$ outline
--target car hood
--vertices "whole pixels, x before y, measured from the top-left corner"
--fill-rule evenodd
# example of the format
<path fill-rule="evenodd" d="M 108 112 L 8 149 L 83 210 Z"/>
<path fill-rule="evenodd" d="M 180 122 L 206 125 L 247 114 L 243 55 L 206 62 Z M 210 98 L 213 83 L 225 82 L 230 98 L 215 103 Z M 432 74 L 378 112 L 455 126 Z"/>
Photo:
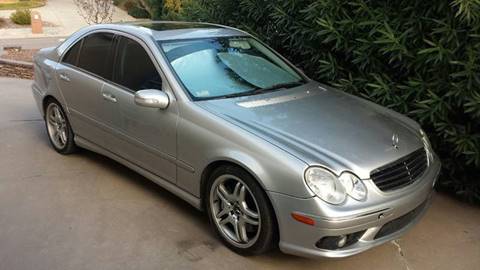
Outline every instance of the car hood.
<path fill-rule="evenodd" d="M 319 165 L 327 167 L 338 174 L 346 170 L 356 173 L 361 179 L 368 179 L 372 170 L 395 160 L 423 146 L 419 133 L 419 126 L 413 120 L 378 105 L 334 89 L 319 84 L 315 82 L 310 82 L 299 87 L 252 96 L 224 99 L 216 99 L 197 102 L 201 107 L 285 150 L 310 165 Z M 392 136 L 398 136 L 398 148 L 393 147 Z"/>

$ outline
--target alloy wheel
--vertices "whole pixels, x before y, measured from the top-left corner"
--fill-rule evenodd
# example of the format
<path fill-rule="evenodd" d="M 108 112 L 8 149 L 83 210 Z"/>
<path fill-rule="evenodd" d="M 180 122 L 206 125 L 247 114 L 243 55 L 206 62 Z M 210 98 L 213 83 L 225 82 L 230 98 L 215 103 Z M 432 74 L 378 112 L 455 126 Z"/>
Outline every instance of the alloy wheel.
<path fill-rule="evenodd" d="M 55 147 L 59 149 L 63 149 L 66 145 L 68 141 L 67 124 L 65 116 L 63 112 L 59 106 L 55 103 L 50 103 L 46 111 L 46 117 L 48 134 Z"/>
<path fill-rule="evenodd" d="M 220 175 L 214 182 L 210 191 L 209 197 L 212 217 L 216 226 L 222 235 L 224 239 L 233 245 L 242 248 L 247 248 L 255 244 L 259 236 L 261 227 L 261 220 L 257 201 L 248 187 L 240 178 L 232 175 Z"/>

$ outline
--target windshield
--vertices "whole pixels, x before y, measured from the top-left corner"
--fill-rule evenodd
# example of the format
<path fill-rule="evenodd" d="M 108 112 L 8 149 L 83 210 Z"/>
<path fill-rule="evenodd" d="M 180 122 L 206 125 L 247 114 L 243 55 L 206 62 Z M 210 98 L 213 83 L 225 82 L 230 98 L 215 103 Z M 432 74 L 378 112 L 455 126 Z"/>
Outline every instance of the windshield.
<path fill-rule="evenodd" d="M 160 46 L 177 75 L 192 97 L 196 99 L 205 99 L 223 97 L 229 97 L 259 93 L 263 91 L 292 87 L 302 83 L 303 79 L 298 73 L 267 48 L 253 38 L 223 37 L 221 38 L 209 38 L 203 39 L 159 42 Z"/>

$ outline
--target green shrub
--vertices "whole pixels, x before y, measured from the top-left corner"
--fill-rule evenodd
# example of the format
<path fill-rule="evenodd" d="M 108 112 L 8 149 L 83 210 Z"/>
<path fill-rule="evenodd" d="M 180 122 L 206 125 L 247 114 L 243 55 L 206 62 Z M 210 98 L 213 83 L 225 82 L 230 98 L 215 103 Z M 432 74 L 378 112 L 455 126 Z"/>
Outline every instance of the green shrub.
<path fill-rule="evenodd" d="M 469 200 L 480 201 L 480 0 L 423 1 L 325 0 L 320 1 L 310 0 L 210 0 L 184 5 L 184 16 L 191 19 L 215 22 L 238 27 L 255 34 L 285 55 L 303 69 L 312 78 L 374 101 L 416 119 L 425 129 L 442 161 L 443 168 L 440 182 L 442 186 Z M 192 11 L 189 6 L 197 5 Z"/>
<path fill-rule="evenodd" d="M 30 10 L 26 9 L 22 10 L 17 10 L 13 13 L 10 15 L 10 19 L 15 23 L 21 25 L 30 25 L 31 23 L 31 14 Z"/>
<path fill-rule="evenodd" d="M 135 0 L 128 0 L 123 3 L 123 7 L 127 12 L 129 15 L 135 18 L 150 18 L 149 14 L 148 13 L 145 9 L 140 8 L 140 7 L 136 2 Z"/>
<path fill-rule="evenodd" d="M 119 6 L 126 10 L 129 15 L 136 18 L 148 18 L 157 19 L 161 18 L 163 11 L 163 0 L 115 0 L 114 4 Z"/>

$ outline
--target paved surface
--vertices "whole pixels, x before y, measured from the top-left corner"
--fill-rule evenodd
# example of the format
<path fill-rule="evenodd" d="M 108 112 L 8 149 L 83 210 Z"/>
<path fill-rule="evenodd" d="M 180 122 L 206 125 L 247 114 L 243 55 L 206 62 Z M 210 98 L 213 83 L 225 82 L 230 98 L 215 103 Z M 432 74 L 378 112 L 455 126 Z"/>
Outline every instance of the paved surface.
<path fill-rule="evenodd" d="M 78 14 L 76 5 L 74 4 L 73 0 L 48 0 L 45 6 L 39 8 L 31 9 L 40 12 L 43 21 L 46 21 L 55 25 L 53 26 L 43 27 L 44 33 L 42 34 L 31 34 L 31 28 L 16 28 L 0 29 L 0 39 L 15 38 L 47 37 L 58 36 L 68 36 L 82 27 L 87 25 L 82 17 Z M 136 20 L 130 16 L 124 11 L 115 7 L 112 19 L 113 22 Z M 11 10 L 2 10 L 0 13 L 0 17 L 8 18 L 13 11 Z"/>
<path fill-rule="evenodd" d="M 70 156 L 62 156 L 53 151 L 48 143 L 43 123 L 35 106 L 29 90 L 30 81 L 0 78 L 0 202 L 0 269 L 18 270 L 25 269 L 45 270 L 90 269 L 326 269 L 480 269 L 480 209 L 463 204 L 439 194 L 434 199 L 432 207 L 422 221 L 401 239 L 350 258 L 338 260 L 311 260 L 285 255 L 277 251 L 263 256 L 246 258 L 236 255 L 223 246 L 213 237 L 206 218 L 192 207 L 139 175 L 116 163 L 96 154 L 86 151 Z"/>

